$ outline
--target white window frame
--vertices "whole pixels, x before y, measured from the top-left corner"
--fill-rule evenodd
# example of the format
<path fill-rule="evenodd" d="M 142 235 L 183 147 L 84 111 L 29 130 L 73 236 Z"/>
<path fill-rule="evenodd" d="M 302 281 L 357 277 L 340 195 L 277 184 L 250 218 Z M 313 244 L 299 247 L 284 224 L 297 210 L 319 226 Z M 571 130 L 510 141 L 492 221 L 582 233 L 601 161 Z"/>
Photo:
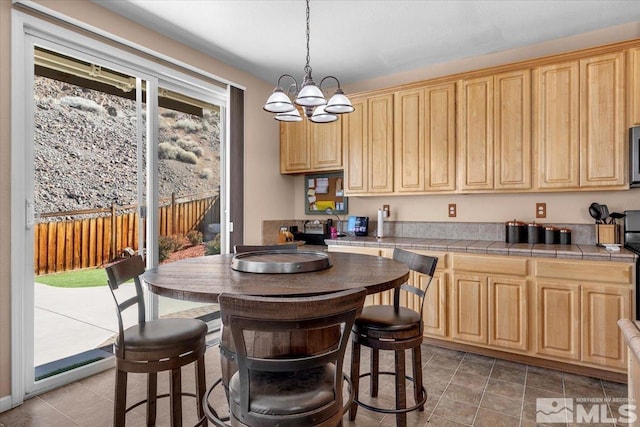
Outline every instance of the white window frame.
<path fill-rule="evenodd" d="M 34 301 L 33 282 L 33 224 L 29 225 L 28 214 L 33 220 L 33 150 L 34 133 L 32 124 L 34 111 L 33 92 L 34 46 L 39 46 L 90 62 L 95 62 L 115 70 L 124 72 L 148 82 L 148 99 L 155 100 L 147 103 L 147 138 L 154 142 L 157 138 L 157 116 L 148 112 L 157 110 L 157 90 L 159 81 L 165 87 L 221 107 L 221 122 L 229 125 L 228 111 L 230 83 L 211 74 L 144 48 L 65 16 L 27 0 L 13 1 L 90 32 L 136 49 L 191 72 L 186 74 L 110 45 L 17 10 L 12 10 L 12 40 L 11 61 L 12 83 L 11 106 L 11 164 L 13 169 L 11 184 L 11 239 L 12 243 L 11 266 L 11 407 L 22 404 L 24 399 L 96 373 L 113 366 L 113 360 L 98 362 L 35 383 L 33 360 Z M 148 215 L 147 230 L 158 230 L 157 209 L 152 209 L 158 205 L 157 162 L 157 144 L 138 144 L 139 150 L 146 148 L 152 175 L 147 177 Z M 222 159 L 220 168 L 224 184 L 221 188 L 221 236 L 228 236 L 229 220 L 228 130 L 221 134 Z M 158 264 L 157 245 L 157 233 L 147 231 L 147 247 L 154 249 L 147 252 L 147 268 L 154 267 Z M 150 298 L 148 315 L 155 317 L 157 308 L 157 298 Z M 228 239 L 222 238 L 222 253 L 229 252 Z M 193 78 L 193 73 L 200 75 L 202 79 Z M 31 355 L 30 360 L 25 360 L 25 355 Z"/>

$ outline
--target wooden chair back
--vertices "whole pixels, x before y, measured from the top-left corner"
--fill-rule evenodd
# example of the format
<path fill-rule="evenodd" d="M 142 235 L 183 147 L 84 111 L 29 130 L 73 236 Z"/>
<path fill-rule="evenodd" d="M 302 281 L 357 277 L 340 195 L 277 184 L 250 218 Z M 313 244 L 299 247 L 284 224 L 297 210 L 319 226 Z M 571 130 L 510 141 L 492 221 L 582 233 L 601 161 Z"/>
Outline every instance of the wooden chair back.
<path fill-rule="evenodd" d="M 119 329 L 118 340 L 118 347 L 124 354 L 124 327 L 122 313 L 127 309 L 133 306 L 137 306 L 138 316 L 138 325 L 144 325 L 145 321 L 145 311 L 144 296 L 139 276 L 145 272 L 145 263 L 141 255 L 137 255 L 132 257 L 121 260 L 105 268 L 108 279 L 108 284 L 115 303 Z M 122 292 L 118 292 L 120 285 L 131 280 L 134 280 L 135 291 L 135 295 L 127 298 L 122 297 Z"/>
<path fill-rule="evenodd" d="M 232 341 L 227 349 L 221 342 L 221 352 L 235 352 L 240 383 L 240 399 L 239 416 L 243 423 L 253 426 L 288 425 L 314 425 L 319 420 L 335 417 L 341 418 L 344 410 L 342 400 L 343 368 L 344 354 L 354 320 L 361 313 L 366 294 L 366 289 L 351 290 L 311 297 L 268 297 L 221 294 L 219 300 L 223 326 L 230 329 Z M 251 373 L 256 371 L 271 372 L 292 372 L 309 370 L 332 363 L 335 367 L 335 377 L 333 383 L 334 400 L 331 404 L 312 413 L 304 413 L 295 419 L 290 415 L 280 417 L 251 412 Z M 260 333 L 285 333 L 322 330 L 335 334 L 336 328 L 340 331 L 335 345 L 313 354 L 279 354 L 271 358 L 252 355 L 250 349 L 252 345 L 251 338 Z"/>

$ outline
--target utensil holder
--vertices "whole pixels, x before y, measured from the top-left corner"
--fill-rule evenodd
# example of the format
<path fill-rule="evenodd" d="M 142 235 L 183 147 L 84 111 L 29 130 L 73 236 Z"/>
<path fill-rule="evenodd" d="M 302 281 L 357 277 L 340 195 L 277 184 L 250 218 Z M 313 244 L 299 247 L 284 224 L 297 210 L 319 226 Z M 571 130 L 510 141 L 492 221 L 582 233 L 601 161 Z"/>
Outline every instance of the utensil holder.
<path fill-rule="evenodd" d="M 619 225 L 615 224 L 596 224 L 596 233 L 597 245 L 614 244 L 620 244 L 620 230 Z"/>

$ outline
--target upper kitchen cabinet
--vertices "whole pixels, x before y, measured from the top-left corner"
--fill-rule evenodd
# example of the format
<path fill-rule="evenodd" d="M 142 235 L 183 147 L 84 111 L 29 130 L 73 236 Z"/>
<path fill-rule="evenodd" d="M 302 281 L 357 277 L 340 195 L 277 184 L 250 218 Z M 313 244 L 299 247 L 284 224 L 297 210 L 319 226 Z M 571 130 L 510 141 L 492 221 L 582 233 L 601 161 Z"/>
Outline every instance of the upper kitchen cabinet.
<path fill-rule="evenodd" d="M 467 80 L 462 80 L 459 87 L 458 118 L 458 163 L 459 189 L 463 191 L 474 190 L 488 190 L 493 189 L 493 180 L 494 176 L 493 167 L 493 76 Z"/>
<path fill-rule="evenodd" d="M 580 187 L 598 187 L 621 186 L 626 183 L 626 148 L 627 132 L 625 120 L 625 85 L 624 52 L 619 52 L 580 60 L 580 158 Z"/>
<path fill-rule="evenodd" d="M 539 67 L 534 71 L 535 111 L 534 137 L 537 166 L 537 187 L 541 189 L 570 189 L 624 186 L 626 181 L 625 152 L 625 140 L 626 136 L 624 94 L 624 54 L 620 52 L 595 56 L 579 60 Z"/>
<path fill-rule="evenodd" d="M 478 78 L 461 80 L 459 84 L 458 111 L 458 172 L 459 182 L 458 189 L 462 191 L 486 190 L 526 190 L 531 188 L 531 79 L 529 70 L 520 70 Z"/>
<path fill-rule="evenodd" d="M 579 184 L 580 155 L 579 140 L 579 65 L 577 61 L 567 63 L 544 66 L 534 69 L 534 126 L 535 156 L 537 176 L 537 186 L 542 189 L 555 188 L 577 188 Z"/>
<path fill-rule="evenodd" d="M 395 192 L 402 194 L 455 190 L 455 82 L 395 92 L 394 122 L 395 136 L 394 159 Z"/>
<path fill-rule="evenodd" d="M 281 122 L 280 127 L 280 174 L 293 174 L 323 171 L 341 170 L 343 166 L 342 161 L 342 149 L 341 120 L 329 123 L 313 123 L 304 118 L 302 122 Z"/>
<path fill-rule="evenodd" d="M 385 194 L 393 192 L 393 94 L 388 94 L 351 100 L 356 111 L 342 116 L 343 124 L 343 144 L 345 167 L 345 195 Z"/>
<path fill-rule="evenodd" d="M 628 51 L 628 61 L 629 65 L 628 78 L 629 88 L 628 86 L 629 94 L 629 102 L 628 106 L 629 112 L 629 127 L 640 125 L 640 48 L 633 48 Z"/>

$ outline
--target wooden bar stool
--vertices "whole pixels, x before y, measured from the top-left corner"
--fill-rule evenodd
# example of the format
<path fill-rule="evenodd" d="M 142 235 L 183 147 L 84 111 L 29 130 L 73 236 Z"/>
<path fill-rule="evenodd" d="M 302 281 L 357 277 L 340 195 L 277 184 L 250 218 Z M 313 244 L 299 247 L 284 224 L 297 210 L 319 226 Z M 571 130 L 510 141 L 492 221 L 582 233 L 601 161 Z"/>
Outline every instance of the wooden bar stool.
<path fill-rule="evenodd" d="M 349 420 L 355 420 L 358 406 L 380 413 L 396 414 L 396 426 L 406 426 L 406 413 L 417 409 L 423 411 L 427 395 L 422 379 L 421 345 L 423 341 L 423 321 L 422 314 L 425 295 L 436 268 L 438 258 L 413 253 L 395 248 L 393 256 L 394 260 L 407 264 L 410 270 L 426 275 L 427 281 L 422 287 L 404 284 L 394 290 L 394 298 L 393 305 L 378 305 L 366 306 L 355 322 L 351 334 L 352 352 L 351 373 L 354 399 L 349 412 Z M 370 397 L 378 397 L 378 374 L 395 375 L 396 407 L 391 409 L 382 408 L 364 403 L 359 400 L 359 378 L 370 376 Z M 390 350 L 395 352 L 395 372 L 379 371 L 379 350 Z M 419 297 L 420 312 L 400 306 L 400 291 L 406 291 Z M 360 375 L 360 356 L 361 346 L 371 347 L 371 372 Z M 414 383 L 414 395 L 415 405 L 407 408 L 406 397 L 406 378 Z M 404 350 L 412 349 L 413 378 L 406 375 Z M 421 285 L 423 280 L 414 278 Z"/>
<path fill-rule="evenodd" d="M 139 276 L 146 270 L 142 257 L 138 255 L 121 261 L 106 268 L 108 283 L 117 307 L 119 333 L 114 342 L 114 352 L 116 359 L 116 374 L 114 404 L 114 426 L 124 426 L 126 412 L 146 402 L 147 406 L 147 426 L 154 426 L 156 421 L 156 399 L 164 397 L 170 397 L 170 418 L 171 426 L 182 427 L 182 396 L 191 396 L 197 399 L 198 418 L 206 425 L 202 403 L 206 386 L 204 356 L 206 348 L 205 337 L 207 333 L 207 325 L 198 319 L 172 318 L 146 321 L 143 294 Z M 148 373 L 147 398 L 126 408 L 127 376 L 130 373 Z M 196 383 L 196 394 L 181 392 L 181 367 L 195 361 Z M 170 371 L 170 393 L 157 396 L 157 373 L 161 371 Z M 136 304 L 138 309 L 138 323 L 128 328 L 123 328 L 122 311 Z M 134 280 L 136 295 L 128 298 L 119 298 L 121 292 L 120 285 L 132 279 Z"/>

